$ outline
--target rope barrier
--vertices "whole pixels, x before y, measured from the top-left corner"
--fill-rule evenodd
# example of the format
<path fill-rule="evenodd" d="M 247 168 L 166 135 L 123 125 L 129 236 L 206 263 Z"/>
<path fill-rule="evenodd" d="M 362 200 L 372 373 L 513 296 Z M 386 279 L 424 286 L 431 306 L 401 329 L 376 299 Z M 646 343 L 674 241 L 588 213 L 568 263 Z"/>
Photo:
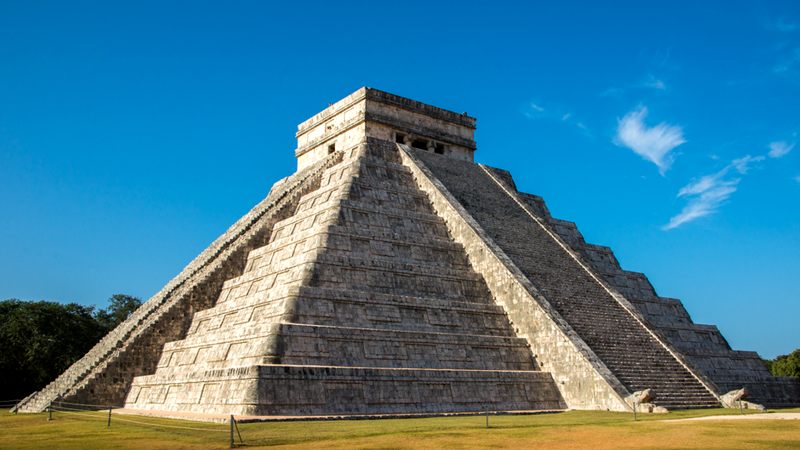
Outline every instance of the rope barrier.
<path fill-rule="evenodd" d="M 53 412 L 60 412 L 66 414 L 77 415 L 85 417 L 89 417 L 106 418 L 105 413 L 106 410 L 84 410 L 55 406 L 53 408 Z M 116 417 L 113 420 L 118 421 L 141 424 L 150 426 L 172 428 L 199 431 L 222 432 L 227 434 L 227 430 L 219 430 L 184 427 L 147 422 L 138 421 Z M 90 413 L 88 414 L 79 414 L 75 412 L 79 412 Z M 103 413 L 103 415 L 97 414 L 90 414 L 93 413 Z M 176 421 L 180 419 L 172 419 Z M 168 420 L 170 418 L 164 418 Z"/>
<path fill-rule="evenodd" d="M 46 409 L 50 418 L 47 420 L 53 420 L 53 412 L 79 418 L 108 420 L 108 426 L 111 426 L 113 409 L 120 409 L 124 406 L 108 406 L 70 402 L 55 400 Z M 217 438 L 195 434 L 183 433 L 176 430 L 196 432 L 230 433 L 232 446 L 233 446 L 234 430 L 238 435 L 240 443 L 243 442 L 235 419 L 231 415 L 231 431 L 218 429 L 188 427 L 161 423 L 120 418 L 118 413 L 112 421 L 152 429 L 159 431 L 194 438 L 217 441 Z M 165 418 L 160 417 L 156 420 L 163 421 L 168 420 L 181 421 L 181 419 Z"/>
<path fill-rule="evenodd" d="M 69 411 L 91 412 L 103 412 L 107 411 L 107 409 L 103 410 L 93 410 L 81 409 L 65 407 L 60 405 L 53 405 L 53 407 L 52 407 L 54 411 L 58 411 L 62 409 Z"/>
<path fill-rule="evenodd" d="M 16 400 L 12 399 L 10 400 L 0 400 L 0 409 L 10 408 L 15 409 L 23 399 L 20 399 Z"/>
<path fill-rule="evenodd" d="M 110 405 L 106 405 L 86 404 L 78 403 L 62 401 L 63 400 L 57 400 L 53 402 L 55 403 L 62 404 L 66 404 L 82 406 L 86 406 L 97 407 L 97 408 L 106 410 L 110 408 L 114 408 L 118 409 L 122 408 L 122 406 Z"/>
<path fill-rule="evenodd" d="M 115 418 L 115 421 L 120 421 L 133 423 L 142 424 L 150 426 L 171 428 L 188 430 L 199 431 L 217 432 L 224 433 L 228 433 L 228 430 L 221 430 L 205 429 L 185 427 L 166 425 L 156 424 L 144 422 L 129 420 L 127 419 Z"/>
<path fill-rule="evenodd" d="M 167 428 L 180 429 L 194 431 L 202 431 L 221 432 L 228 433 L 224 430 L 213 430 L 185 427 L 178 427 L 174 426 L 151 423 L 136 421 L 115 417 L 114 421 L 126 422 L 135 424 L 139 424 L 134 426 L 146 425 L 144 428 L 150 427 L 155 428 Z M 103 415 L 96 415 L 62 411 L 55 411 L 64 414 L 78 416 L 83 418 L 98 419 L 104 420 L 107 418 Z M 181 433 L 169 430 L 157 430 L 164 432 L 190 437 L 208 440 L 217 441 L 219 440 L 206 436 L 200 436 L 195 434 Z"/>
<path fill-rule="evenodd" d="M 56 412 L 63 413 L 61 414 L 73 415 L 83 417 L 94 418 L 105 419 L 105 417 L 103 416 L 92 415 L 75 413 L 76 412 L 70 412 L 58 410 L 53 410 Z"/>

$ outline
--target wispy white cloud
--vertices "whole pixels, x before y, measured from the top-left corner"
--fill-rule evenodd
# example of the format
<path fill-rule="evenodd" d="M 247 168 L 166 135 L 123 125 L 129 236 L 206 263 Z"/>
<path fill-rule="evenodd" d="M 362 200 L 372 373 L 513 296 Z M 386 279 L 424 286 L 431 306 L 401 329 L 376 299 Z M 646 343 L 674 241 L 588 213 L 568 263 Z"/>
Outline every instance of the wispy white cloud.
<path fill-rule="evenodd" d="M 651 61 L 651 65 L 662 69 L 666 67 L 670 58 L 672 46 L 671 46 L 664 48 L 665 47 L 660 47 L 652 58 Z"/>
<path fill-rule="evenodd" d="M 789 32 L 793 31 L 798 28 L 797 23 L 790 21 L 784 17 L 780 17 L 773 23 L 771 28 L 784 32 Z"/>
<path fill-rule="evenodd" d="M 659 79 L 656 79 L 653 75 L 649 75 L 648 79 L 644 82 L 641 84 L 645 87 L 648 87 L 662 90 L 666 90 L 666 87 L 663 81 Z"/>
<path fill-rule="evenodd" d="M 772 72 L 777 75 L 792 76 L 797 72 L 797 66 L 800 61 L 800 48 L 795 48 L 790 54 L 785 56 L 773 67 Z"/>
<path fill-rule="evenodd" d="M 740 179 L 736 179 L 728 181 L 714 184 L 713 187 L 703 192 L 691 199 L 679 214 L 671 218 L 669 223 L 662 228 L 665 230 L 673 229 L 683 224 L 712 213 L 737 190 L 737 185 Z"/>
<path fill-rule="evenodd" d="M 715 212 L 736 190 L 741 178 L 725 178 L 732 168 L 740 174 L 745 174 L 751 168 L 749 164 L 764 160 L 763 156 L 752 157 L 749 155 L 733 160 L 729 165 L 714 174 L 703 176 L 698 180 L 694 180 L 680 190 L 676 197 L 685 197 L 689 201 L 679 214 L 671 218 L 669 223 L 663 227 L 664 231 L 675 228 L 683 224 Z"/>
<path fill-rule="evenodd" d="M 597 95 L 600 97 L 615 96 L 621 95 L 620 94 L 624 93 L 624 88 L 610 87 L 604 91 Z"/>
<path fill-rule="evenodd" d="M 769 144 L 770 151 L 768 155 L 773 158 L 779 158 L 789 153 L 793 148 L 795 143 L 788 144 L 787 142 L 783 141 L 777 141 Z"/>
<path fill-rule="evenodd" d="M 748 166 L 748 164 L 756 162 L 762 161 L 766 158 L 764 156 L 760 156 L 752 157 L 750 155 L 746 155 L 745 157 L 733 160 L 730 166 L 735 168 L 740 174 L 746 174 L 751 167 Z"/>
<path fill-rule="evenodd" d="M 666 90 L 666 86 L 664 82 L 651 74 L 650 73 L 645 80 L 641 82 L 632 84 L 625 87 L 611 87 L 597 95 L 600 97 L 617 96 L 624 94 L 626 90 L 631 89 L 649 88 L 661 90 Z"/>
<path fill-rule="evenodd" d="M 643 122 L 648 113 L 648 108 L 640 106 L 626 114 L 622 119 L 618 119 L 617 134 L 613 141 L 616 145 L 629 148 L 646 160 L 650 161 L 657 165 L 662 176 L 674 161 L 674 156 L 671 152 L 676 147 L 686 142 L 683 136 L 683 132 L 680 126 L 668 124 L 664 122 L 653 127 L 649 127 Z"/>
<path fill-rule="evenodd" d="M 522 113 L 527 117 L 534 120 L 543 119 L 551 119 L 574 124 L 581 129 L 581 133 L 591 137 L 591 135 L 583 124 L 575 121 L 575 119 L 571 113 L 567 109 L 560 105 L 549 104 L 545 105 L 537 100 L 523 108 Z"/>

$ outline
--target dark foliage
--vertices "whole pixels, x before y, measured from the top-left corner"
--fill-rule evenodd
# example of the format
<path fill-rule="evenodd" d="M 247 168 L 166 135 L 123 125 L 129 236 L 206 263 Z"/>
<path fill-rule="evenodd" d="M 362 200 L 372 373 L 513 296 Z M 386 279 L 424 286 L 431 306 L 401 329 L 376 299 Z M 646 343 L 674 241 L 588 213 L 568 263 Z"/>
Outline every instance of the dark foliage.
<path fill-rule="evenodd" d="M 109 300 L 110 306 L 106 309 L 101 309 L 95 313 L 95 317 L 99 324 L 104 327 L 107 331 L 111 331 L 118 325 L 128 318 L 133 312 L 141 306 L 142 302 L 140 298 L 119 294 L 112 296 Z"/>
<path fill-rule="evenodd" d="M 43 301 L 36 302 L 11 299 L 0 302 L 0 400 L 20 399 L 44 387 L 92 348 L 103 336 L 130 315 L 141 303 L 140 299 L 123 295 L 114 295 L 108 309 L 95 311 L 94 307 Z"/>
<path fill-rule="evenodd" d="M 763 360 L 770 372 L 775 376 L 791 376 L 797 378 L 800 382 L 800 349 L 797 349 L 789 355 L 783 355 L 779 356 L 774 360 Z"/>

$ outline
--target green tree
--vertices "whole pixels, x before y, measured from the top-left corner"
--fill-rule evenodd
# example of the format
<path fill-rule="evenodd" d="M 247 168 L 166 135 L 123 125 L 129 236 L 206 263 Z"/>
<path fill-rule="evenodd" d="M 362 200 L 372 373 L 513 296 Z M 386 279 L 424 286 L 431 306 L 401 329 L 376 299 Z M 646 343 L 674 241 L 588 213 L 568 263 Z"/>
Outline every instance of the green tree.
<path fill-rule="evenodd" d="M 791 376 L 797 378 L 800 382 L 800 349 L 797 349 L 789 355 L 783 355 L 779 356 L 774 360 L 764 360 L 764 361 L 772 375 L 777 376 Z"/>
<path fill-rule="evenodd" d="M 120 294 L 112 296 L 109 300 L 109 307 L 106 309 L 100 309 L 95 313 L 95 317 L 98 323 L 108 331 L 112 330 L 126 319 L 137 309 L 141 306 L 142 302 L 141 298 Z"/>
<path fill-rule="evenodd" d="M 119 294 L 111 297 L 107 309 L 98 309 L 73 303 L 65 304 L 43 301 L 36 302 L 11 299 L 0 302 L 0 400 L 20 399 L 43 388 L 89 351 L 102 337 L 130 316 L 143 303 L 140 298 Z"/>
<path fill-rule="evenodd" d="M 0 399 L 15 399 L 22 398 L 42 388 L 70 366 L 74 362 L 81 357 L 108 332 L 93 316 L 94 307 L 86 307 L 75 303 L 65 304 L 44 301 L 36 302 L 27 302 L 16 299 L 11 299 L 0 302 L 0 375 Z"/>

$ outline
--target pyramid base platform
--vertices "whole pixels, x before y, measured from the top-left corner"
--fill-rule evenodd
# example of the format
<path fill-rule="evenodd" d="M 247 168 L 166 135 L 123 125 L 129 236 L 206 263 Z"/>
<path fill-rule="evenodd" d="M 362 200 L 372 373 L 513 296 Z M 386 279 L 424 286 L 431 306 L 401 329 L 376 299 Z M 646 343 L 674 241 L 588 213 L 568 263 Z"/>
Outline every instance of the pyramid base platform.
<path fill-rule="evenodd" d="M 434 414 L 487 411 L 523 411 L 562 410 L 567 408 L 550 373 L 534 371 L 495 371 L 312 366 L 272 365 L 253 366 L 164 376 L 156 375 L 137 377 L 127 398 L 125 409 L 167 413 L 230 414 L 241 416 L 298 416 Z"/>

